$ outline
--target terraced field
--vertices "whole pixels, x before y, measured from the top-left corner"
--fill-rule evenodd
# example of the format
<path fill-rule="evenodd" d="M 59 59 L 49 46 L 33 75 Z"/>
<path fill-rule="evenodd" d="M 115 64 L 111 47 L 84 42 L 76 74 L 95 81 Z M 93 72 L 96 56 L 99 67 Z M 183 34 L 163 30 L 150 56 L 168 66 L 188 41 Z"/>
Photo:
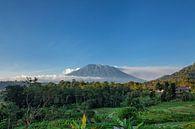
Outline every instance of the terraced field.
<path fill-rule="evenodd" d="M 145 125 L 141 128 L 152 129 L 165 129 L 173 128 L 182 129 L 195 129 L 195 101 L 191 101 L 193 102 L 165 102 L 155 106 L 150 107 L 148 110 L 140 113 L 140 118 L 144 121 Z M 123 108 L 102 108 L 96 110 L 97 113 L 107 115 L 111 113 L 115 113 Z"/>
<path fill-rule="evenodd" d="M 195 103 L 194 101 L 192 102 L 169 102 L 160 104 L 156 106 L 150 107 L 148 111 L 141 113 L 141 117 L 145 122 L 146 126 L 144 127 L 151 128 L 176 128 L 180 129 L 181 128 L 186 129 L 184 128 L 193 129 L 195 128 Z"/>
<path fill-rule="evenodd" d="M 165 102 L 155 106 L 153 106 L 149 108 L 145 111 L 143 112 L 139 112 L 139 119 L 144 122 L 144 125 L 139 129 L 195 129 L 195 101 L 191 101 L 193 102 Z M 99 118 L 96 117 L 96 122 L 94 123 L 87 123 L 87 128 L 96 127 L 96 129 L 111 129 L 113 125 L 112 121 L 107 121 L 106 118 L 111 114 L 115 115 L 120 111 L 124 109 L 125 108 L 101 108 L 97 109 L 94 109 L 95 113 Z M 68 129 L 68 126 L 71 121 L 71 119 L 58 119 L 60 120 L 50 121 L 46 121 L 37 123 L 33 123 L 30 129 L 38 129 L 36 128 L 43 129 Z M 21 127 L 17 129 L 21 129 L 24 127 Z"/>

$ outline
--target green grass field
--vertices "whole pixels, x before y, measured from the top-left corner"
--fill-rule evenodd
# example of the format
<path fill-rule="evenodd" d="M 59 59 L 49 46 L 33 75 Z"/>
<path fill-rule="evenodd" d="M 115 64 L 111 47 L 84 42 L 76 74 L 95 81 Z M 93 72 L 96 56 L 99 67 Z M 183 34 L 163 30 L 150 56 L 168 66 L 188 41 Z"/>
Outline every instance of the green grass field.
<path fill-rule="evenodd" d="M 140 113 L 140 118 L 144 121 L 145 125 L 145 128 L 149 128 L 147 129 L 153 128 L 157 129 L 158 128 L 190 128 L 191 125 L 193 125 L 192 129 L 193 128 L 195 129 L 195 101 L 191 102 L 165 102 L 155 106 L 153 106 L 147 109 L 148 110 Z M 107 115 L 111 113 L 116 114 L 114 113 L 118 111 L 123 109 L 121 108 L 100 108 L 102 109 L 98 109 L 95 111 L 99 114 L 102 114 Z"/>
<path fill-rule="evenodd" d="M 191 102 L 168 102 L 162 103 L 158 105 L 150 107 L 148 110 L 148 111 L 141 113 L 141 118 L 144 120 L 148 127 L 148 129 L 152 127 L 157 128 L 181 128 L 186 129 L 184 128 L 194 129 L 195 127 L 195 101 Z"/>
<path fill-rule="evenodd" d="M 142 121 L 144 121 L 144 126 L 141 127 L 141 129 L 195 129 L 195 101 L 191 101 L 193 102 L 166 102 L 159 104 L 155 106 L 149 107 L 146 111 L 142 112 L 139 113 L 139 116 Z M 104 121 L 104 118 L 108 116 L 110 114 L 118 114 L 116 113 L 123 109 L 124 108 L 100 108 L 98 109 L 94 109 L 96 115 L 100 117 L 100 121 L 97 122 L 92 124 L 88 124 L 88 126 L 93 127 L 104 129 L 111 129 L 112 127 L 112 122 L 108 121 Z M 46 129 L 44 128 L 53 129 L 61 129 L 67 127 L 68 123 L 69 120 L 65 120 L 61 119 L 60 120 L 50 121 L 46 121 L 32 124 L 31 128 L 34 129 Z"/>

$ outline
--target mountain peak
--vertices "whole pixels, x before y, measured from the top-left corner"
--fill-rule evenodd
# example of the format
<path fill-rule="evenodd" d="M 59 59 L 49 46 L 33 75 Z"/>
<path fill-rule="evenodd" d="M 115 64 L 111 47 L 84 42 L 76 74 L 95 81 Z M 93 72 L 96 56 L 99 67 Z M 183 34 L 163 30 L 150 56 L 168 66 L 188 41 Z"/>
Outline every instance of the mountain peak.
<path fill-rule="evenodd" d="M 106 66 L 108 65 L 98 64 L 89 64 L 84 67 L 101 67 Z"/>
<path fill-rule="evenodd" d="M 71 76 L 86 77 L 99 77 L 103 79 L 104 81 L 108 81 L 123 82 L 133 81 L 138 82 L 143 82 L 143 80 L 135 77 L 131 75 L 125 73 L 119 70 L 119 69 L 112 66 L 99 64 L 89 64 L 85 66 L 76 71 L 70 72 L 72 73 L 67 74 L 67 76 Z"/>

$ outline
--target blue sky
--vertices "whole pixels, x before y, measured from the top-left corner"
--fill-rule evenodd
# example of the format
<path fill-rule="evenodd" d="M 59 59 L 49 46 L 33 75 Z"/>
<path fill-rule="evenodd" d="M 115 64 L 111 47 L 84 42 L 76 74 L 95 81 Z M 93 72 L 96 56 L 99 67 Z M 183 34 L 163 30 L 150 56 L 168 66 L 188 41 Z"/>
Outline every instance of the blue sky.
<path fill-rule="evenodd" d="M 115 0 L 45 0 L 0 0 L 0 76 L 8 76 L 31 72 L 44 73 L 53 73 L 61 72 L 63 68 L 71 67 L 76 68 L 90 63 L 107 64 L 121 66 L 137 66 L 141 67 L 150 66 L 185 66 L 195 62 L 195 0 L 189 0 Z"/>

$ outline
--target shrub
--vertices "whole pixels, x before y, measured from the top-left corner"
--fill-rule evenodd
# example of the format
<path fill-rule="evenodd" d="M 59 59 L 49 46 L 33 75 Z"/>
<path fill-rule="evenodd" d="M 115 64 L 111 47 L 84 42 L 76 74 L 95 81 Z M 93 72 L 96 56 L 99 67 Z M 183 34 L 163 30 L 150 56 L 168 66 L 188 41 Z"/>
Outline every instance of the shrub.
<path fill-rule="evenodd" d="M 6 129 L 7 127 L 7 119 L 4 119 L 0 121 L 0 129 Z"/>
<path fill-rule="evenodd" d="M 104 122 L 108 120 L 108 115 L 104 114 L 95 114 L 94 116 L 95 122 L 99 123 Z"/>
<path fill-rule="evenodd" d="M 87 100 L 87 101 L 82 103 L 82 107 L 86 107 L 84 108 L 87 109 L 97 108 L 97 103 L 95 99 L 89 99 L 91 100 Z"/>
<path fill-rule="evenodd" d="M 129 107 L 127 108 L 126 108 L 118 112 L 118 117 L 121 119 L 126 119 L 124 118 L 129 119 L 131 118 L 136 119 L 137 117 L 137 109 L 134 107 Z"/>
<path fill-rule="evenodd" d="M 156 98 L 154 98 L 150 99 L 152 98 L 148 99 L 143 102 L 145 107 L 154 106 L 152 105 L 156 105 L 161 102 Z"/>
<path fill-rule="evenodd" d="M 194 98 L 193 94 L 185 92 L 184 92 L 182 96 L 181 97 L 182 101 L 190 101 L 194 100 Z"/>
<path fill-rule="evenodd" d="M 122 110 L 117 113 L 118 114 L 118 118 L 121 119 L 125 119 L 130 120 L 132 125 L 134 125 L 142 121 L 139 119 L 138 110 L 134 107 L 129 107 L 127 108 L 126 108 Z"/>
<path fill-rule="evenodd" d="M 195 123 L 187 123 L 189 124 L 185 124 L 183 127 L 183 128 L 188 129 L 194 129 L 195 127 Z"/>

